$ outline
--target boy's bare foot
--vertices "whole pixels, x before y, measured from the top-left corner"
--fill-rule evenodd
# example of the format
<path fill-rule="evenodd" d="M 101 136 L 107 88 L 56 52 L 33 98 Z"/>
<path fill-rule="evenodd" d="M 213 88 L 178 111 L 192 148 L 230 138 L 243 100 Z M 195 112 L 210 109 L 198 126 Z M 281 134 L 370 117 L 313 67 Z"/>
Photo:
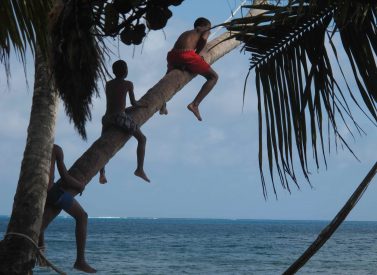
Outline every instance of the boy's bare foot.
<path fill-rule="evenodd" d="M 202 121 L 198 107 L 198 106 L 193 103 L 190 103 L 187 107 L 196 117 L 199 121 Z"/>
<path fill-rule="evenodd" d="M 107 183 L 107 179 L 105 175 L 106 174 L 100 174 L 99 179 L 99 181 L 102 185 L 103 184 Z"/>
<path fill-rule="evenodd" d="M 74 265 L 74 268 L 81 271 L 88 273 L 96 273 L 96 269 L 93 268 L 88 264 L 84 261 L 80 262 L 82 261 L 76 261 Z"/>
<path fill-rule="evenodd" d="M 168 111 L 166 107 L 166 104 L 164 104 L 161 108 L 159 112 L 160 115 L 167 115 L 168 113 Z"/>
<path fill-rule="evenodd" d="M 136 171 L 135 169 L 134 175 L 135 175 L 143 179 L 148 182 L 150 182 L 149 178 L 148 178 L 143 170 L 141 170 L 137 169 Z"/>
<path fill-rule="evenodd" d="M 39 268 L 40 267 L 49 267 L 49 266 L 45 260 L 39 256 L 37 256 L 37 260 Z"/>
<path fill-rule="evenodd" d="M 42 256 L 38 254 L 37 257 L 37 262 L 40 267 L 48 267 L 48 265 L 44 258 L 43 256 L 42 258 Z M 46 247 L 42 246 L 40 248 L 39 246 L 40 253 L 43 254 L 44 257 L 45 252 L 45 248 Z"/>

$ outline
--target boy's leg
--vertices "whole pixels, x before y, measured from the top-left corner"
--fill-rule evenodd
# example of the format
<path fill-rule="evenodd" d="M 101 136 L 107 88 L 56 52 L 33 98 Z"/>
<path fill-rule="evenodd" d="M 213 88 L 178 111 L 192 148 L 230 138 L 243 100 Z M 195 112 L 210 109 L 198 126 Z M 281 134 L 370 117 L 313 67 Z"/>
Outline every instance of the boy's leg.
<path fill-rule="evenodd" d="M 100 170 L 99 181 L 102 185 L 103 184 L 107 183 L 107 179 L 105 173 L 105 166 L 101 169 Z"/>
<path fill-rule="evenodd" d="M 42 224 L 39 237 L 39 241 L 38 245 L 39 247 L 43 247 L 45 246 L 44 239 L 44 232 L 53 219 L 61 212 L 61 209 L 52 207 L 46 204 L 44 210 L 42 221 Z"/>
<path fill-rule="evenodd" d="M 52 207 L 46 204 L 44 210 L 42 221 L 42 224 L 39 236 L 38 246 L 41 251 L 43 252 L 45 251 L 45 247 L 44 232 L 53 219 L 61 212 L 61 209 Z M 42 266 L 47 266 L 47 263 L 39 259 L 39 266 L 44 267 Z"/>
<path fill-rule="evenodd" d="M 202 74 L 201 75 L 205 77 L 207 80 L 204 84 L 199 92 L 193 101 L 187 107 L 190 111 L 194 113 L 194 114 L 200 122 L 202 119 L 200 115 L 199 109 L 198 107 L 202 100 L 205 98 L 215 85 L 218 79 L 218 76 L 216 72 L 211 68 L 206 73 Z"/>
<path fill-rule="evenodd" d="M 142 133 L 140 129 L 137 129 L 133 134 L 133 136 L 137 139 L 138 143 L 137 148 L 137 168 L 134 173 L 135 175 L 140 177 L 145 180 L 145 181 L 150 182 L 149 178 L 146 175 L 143 168 L 144 162 L 145 152 L 146 142 L 146 138 L 144 134 Z"/>
<path fill-rule="evenodd" d="M 159 114 L 162 115 L 167 115 L 168 113 L 167 107 L 167 103 L 165 101 L 159 111 Z M 168 68 L 166 73 L 165 75 L 169 73 L 173 68 L 171 65 L 170 67 L 168 63 Z"/>
<path fill-rule="evenodd" d="M 100 170 L 99 181 L 102 185 L 103 184 L 107 183 L 107 179 L 105 175 L 105 166 Z M 106 127 L 102 125 L 101 135 L 102 137 L 102 134 L 106 131 L 107 127 Z"/>
<path fill-rule="evenodd" d="M 75 219 L 76 223 L 75 233 L 76 235 L 77 257 L 73 268 L 89 273 L 94 273 L 97 271 L 93 268 L 86 262 L 85 257 L 86 233 L 87 235 L 87 223 L 88 215 L 77 201 L 74 198 L 72 205 L 69 209 L 64 210 Z"/>
<path fill-rule="evenodd" d="M 165 101 L 160 109 L 159 114 L 162 115 L 167 115 L 168 114 L 167 105 Z"/>
<path fill-rule="evenodd" d="M 53 207 L 47 204 L 45 204 L 45 206 L 43 214 L 41 229 L 40 231 L 38 245 L 39 249 L 43 252 L 45 252 L 45 247 L 44 232 L 48 226 L 56 216 L 58 216 L 61 211 L 61 209 L 59 208 Z M 38 262 L 39 266 L 43 267 L 48 266 L 46 262 L 40 258 L 38 256 Z"/>

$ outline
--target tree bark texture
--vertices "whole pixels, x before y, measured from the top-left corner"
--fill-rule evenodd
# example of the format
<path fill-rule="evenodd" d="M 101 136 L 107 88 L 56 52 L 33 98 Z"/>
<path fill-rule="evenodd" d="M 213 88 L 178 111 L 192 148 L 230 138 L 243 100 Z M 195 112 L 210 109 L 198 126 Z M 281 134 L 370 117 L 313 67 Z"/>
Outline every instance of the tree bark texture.
<path fill-rule="evenodd" d="M 69 170 L 69 173 L 74 177 L 88 184 L 97 173 L 124 145 L 129 140 L 131 136 L 115 129 L 110 129 L 94 142 L 90 148 L 77 160 Z M 157 112 L 161 107 L 163 103 L 168 101 L 189 82 L 196 76 L 184 71 L 174 70 L 166 75 L 145 94 L 140 100 L 140 102 L 147 105 L 147 108 L 135 108 L 131 107 L 127 109 L 135 122 L 141 126 Z M 233 38 L 226 40 L 231 34 L 227 32 L 209 42 L 201 54 L 210 65 L 240 45 L 240 42 Z M 255 16 L 261 13 L 261 10 L 251 10 L 248 16 Z M 255 4 L 264 2 L 266 0 L 256 0 Z M 77 194 L 77 190 L 69 190 Z"/>
<path fill-rule="evenodd" d="M 35 57 L 35 76 L 34 91 L 30 118 L 27 135 L 27 139 L 16 192 L 10 221 L 7 229 L 7 233 L 20 233 L 30 237 L 37 244 L 41 225 L 49 178 L 51 156 L 51 152 L 54 140 L 55 125 L 58 102 L 57 94 L 51 82 L 52 80 L 46 61 L 40 51 L 37 49 Z M 35 262 L 35 248 L 31 241 L 20 236 L 10 235 L 5 235 L 4 240 L 0 242 L 0 274 L 12 275 L 13 274 L 30 274 Z"/>

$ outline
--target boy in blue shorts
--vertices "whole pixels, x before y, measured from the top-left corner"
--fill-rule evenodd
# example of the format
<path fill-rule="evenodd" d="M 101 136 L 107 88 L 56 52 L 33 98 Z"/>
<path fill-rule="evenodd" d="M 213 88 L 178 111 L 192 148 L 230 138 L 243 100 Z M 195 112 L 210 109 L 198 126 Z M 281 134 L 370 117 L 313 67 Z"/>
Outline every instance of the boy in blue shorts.
<path fill-rule="evenodd" d="M 76 236 L 77 256 L 74 266 L 75 269 L 89 273 L 94 273 L 97 271 L 87 263 L 85 259 L 85 252 L 86 236 L 88 215 L 70 192 L 65 191 L 65 189 L 74 189 L 81 193 L 85 188 L 85 184 L 72 177 L 68 172 L 64 163 L 64 156 L 63 151 L 60 146 L 54 144 L 52 152 L 51 161 L 50 172 L 47 197 L 43 217 L 42 225 L 39 240 L 39 246 L 44 248 L 44 232 L 48 225 L 59 212 L 63 210 L 75 219 L 76 223 L 76 228 L 75 232 Z M 54 183 L 55 165 L 56 164 L 63 183 Z"/>

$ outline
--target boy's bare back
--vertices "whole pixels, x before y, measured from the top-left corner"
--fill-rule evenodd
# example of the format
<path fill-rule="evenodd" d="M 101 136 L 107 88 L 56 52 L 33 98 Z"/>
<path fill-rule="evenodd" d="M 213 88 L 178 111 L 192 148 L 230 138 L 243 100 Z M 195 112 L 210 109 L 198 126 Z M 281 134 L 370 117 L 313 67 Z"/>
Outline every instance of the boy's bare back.
<path fill-rule="evenodd" d="M 193 74 L 199 74 L 206 78 L 207 80 L 192 103 L 190 103 L 187 107 L 196 117 L 200 121 L 202 120 L 198 106 L 211 90 L 216 83 L 218 78 L 217 74 L 203 58 L 200 54 L 205 47 L 211 30 L 211 22 L 207 19 L 203 17 L 198 17 L 194 23 L 194 29 L 183 32 L 178 38 L 172 50 L 167 53 L 167 73 L 174 69 L 179 69 L 191 72 Z M 166 103 L 164 103 L 160 109 L 160 114 L 167 114 Z"/>
<path fill-rule="evenodd" d="M 106 99 L 107 103 L 106 112 L 102 119 L 102 133 L 104 133 L 110 126 L 118 128 L 120 130 L 130 134 L 137 139 L 138 143 L 137 152 L 137 168 L 134 173 L 137 176 L 150 183 L 150 181 L 143 169 L 145 150 L 146 138 L 141 131 L 138 124 L 133 119 L 125 110 L 126 104 L 126 96 L 129 95 L 131 105 L 135 107 L 147 107 L 147 105 L 137 102 L 135 98 L 133 84 L 131 81 L 124 80 L 128 74 L 128 69 L 127 64 L 124 60 L 119 60 L 114 62 L 112 67 L 115 77 L 113 80 L 106 82 Z M 107 181 L 105 174 L 105 168 L 103 167 L 100 171 L 100 183 L 106 183 Z"/>
<path fill-rule="evenodd" d="M 48 189 L 50 189 L 54 182 L 55 175 L 55 171 L 56 155 L 60 153 L 58 149 L 60 148 L 61 151 L 61 149 L 60 147 L 54 144 L 53 146 L 51 158 L 50 167 L 49 181 L 48 185 Z"/>
<path fill-rule="evenodd" d="M 202 41 L 204 42 L 206 41 L 208 37 L 207 32 L 209 31 L 205 31 L 201 32 L 194 29 L 182 33 L 178 38 L 175 44 L 174 45 L 174 49 L 194 50 L 198 48 L 198 44 Z"/>
<path fill-rule="evenodd" d="M 111 80 L 106 83 L 106 96 L 107 102 L 106 115 L 116 114 L 124 111 L 126 107 L 126 99 L 127 93 L 133 90 L 133 83 L 130 81 L 125 80 L 117 78 Z"/>
<path fill-rule="evenodd" d="M 64 163 L 62 164 L 64 158 L 64 154 L 62 149 L 59 145 L 55 144 L 54 143 L 51 156 L 50 167 L 49 181 L 48 185 L 48 189 L 50 189 L 54 183 L 55 175 L 55 164 L 57 164 L 60 170 L 59 172 L 63 171 L 62 166 Z"/>

